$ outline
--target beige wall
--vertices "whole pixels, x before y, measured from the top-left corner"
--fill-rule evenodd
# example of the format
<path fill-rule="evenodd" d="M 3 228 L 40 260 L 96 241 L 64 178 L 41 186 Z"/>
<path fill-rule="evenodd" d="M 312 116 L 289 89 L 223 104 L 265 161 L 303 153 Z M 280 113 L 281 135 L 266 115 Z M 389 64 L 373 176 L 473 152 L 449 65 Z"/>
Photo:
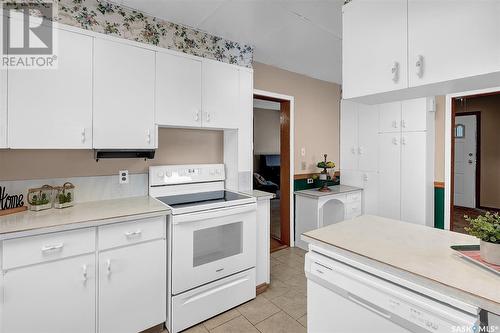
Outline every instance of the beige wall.
<path fill-rule="evenodd" d="M 254 88 L 294 96 L 295 103 L 295 122 L 294 135 L 295 141 L 294 154 L 295 174 L 319 172 L 315 165 L 323 158 L 323 154 L 328 153 L 329 159 L 339 164 L 339 148 L 340 144 L 339 133 L 340 86 L 337 84 L 319 80 L 260 63 L 254 63 Z M 300 156 L 301 147 L 306 149 L 306 157 Z"/>
<path fill-rule="evenodd" d="M 280 111 L 278 110 L 264 109 L 254 108 L 254 154 L 280 154 Z"/>
<path fill-rule="evenodd" d="M 149 165 L 178 164 L 203 163 L 223 163 L 223 131 L 218 131 L 187 129 L 171 129 L 161 128 L 159 132 L 158 148 L 154 159 L 145 161 L 141 159 L 103 159 L 96 162 L 93 157 L 93 150 L 0 150 L 0 180 L 10 180 L 33 179 L 69 177 L 107 175 L 118 174 L 119 170 L 127 169 L 131 173 L 147 173 Z"/>
<path fill-rule="evenodd" d="M 436 96 L 436 104 L 435 127 L 435 182 L 444 182 L 445 166 L 444 167 L 445 159 L 445 143 L 444 139 L 445 135 L 445 96 Z"/>
<path fill-rule="evenodd" d="M 466 103 L 457 105 L 457 113 L 464 112 L 480 111 L 481 115 L 481 135 L 480 155 L 481 162 L 480 177 L 480 205 L 484 207 L 500 208 L 500 109 L 500 95 L 494 95 L 467 99 Z"/>

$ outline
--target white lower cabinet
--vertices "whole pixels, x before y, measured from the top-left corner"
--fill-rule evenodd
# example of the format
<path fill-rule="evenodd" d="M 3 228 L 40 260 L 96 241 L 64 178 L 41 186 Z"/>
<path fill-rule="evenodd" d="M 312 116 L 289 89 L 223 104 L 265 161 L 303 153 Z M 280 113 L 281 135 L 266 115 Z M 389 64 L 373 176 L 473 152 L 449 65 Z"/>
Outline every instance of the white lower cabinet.
<path fill-rule="evenodd" d="M 48 333 L 61 333 L 74 332 L 87 333 L 95 331 L 96 307 L 95 253 L 76 257 L 38 264 L 32 266 L 16 268 L 5 272 L 4 279 L 4 308 L 2 321 L 3 333 L 27 333 L 31 332 Z"/>
<path fill-rule="evenodd" d="M 136 333 L 166 321 L 166 252 L 164 239 L 152 241 L 110 250 L 99 253 L 99 314 L 98 333 L 113 333 L 117 332 L 124 333 Z"/>

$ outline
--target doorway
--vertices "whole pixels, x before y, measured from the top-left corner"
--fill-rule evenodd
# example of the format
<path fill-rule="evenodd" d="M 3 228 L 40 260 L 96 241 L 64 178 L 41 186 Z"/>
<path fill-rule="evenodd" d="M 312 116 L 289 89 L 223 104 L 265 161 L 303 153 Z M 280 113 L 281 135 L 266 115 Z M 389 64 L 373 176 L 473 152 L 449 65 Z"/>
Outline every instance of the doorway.
<path fill-rule="evenodd" d="M 290 231 L 290 202 L 291 190 L 290 181 L 291 177 L 290 158 L 290 146 L 291 107 L 290 100 L 282 99 L 260 94 L 254 94 L 254 166 L 253 185 L 254 189 L 273 193 L 275 197 L 270 201 L 270 251 L 273 252 L 291 246 Z"/>
<path fill-rule="evenodd" d="M 498 144 L 500 137 L 497 130 L 500 125 L 500 92 L 496 92 L 455 97 L 451 98 L 451 134 L 450 221 L 450 230 L 463 233 L 467 233 L 464 228 L 468 223 L 465 216 L 474 218 L 488 211 L 495 212 L 500 211 L 500 148 Z"/>

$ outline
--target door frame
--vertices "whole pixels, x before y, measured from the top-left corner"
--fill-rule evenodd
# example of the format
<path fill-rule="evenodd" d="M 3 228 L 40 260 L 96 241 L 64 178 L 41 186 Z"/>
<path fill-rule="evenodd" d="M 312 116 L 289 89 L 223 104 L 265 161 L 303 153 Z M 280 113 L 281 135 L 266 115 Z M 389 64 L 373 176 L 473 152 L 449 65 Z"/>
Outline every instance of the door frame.
<path fill-rule="evenodd" d="M 456 112 L 453 100 L 460 97 L 479 97 L 500 94 L 500 86 L 494 87 L 451 94 L 447 94 L 445 100 L 445 190 L 444 225 L 444 230 L 452 230 L 453 203 L 454 185 L 454 167 L 452 163 L 454 163 L 454 140 L 453 140 L 455 124 L 455 118 L 454 116 Z M 450 186 L 446 186 L 446 184 L 450 184 Z"/>
<path fill-rule="evenodd" d="M 470 111 L 457 113 L 453 102 L 453 110 L 452 108 L 453 116 L 453 133 L 455 128 L 456 122 L 456 118 L 462 116 L 475 116 L 476 120 L 476 154 L 475 183 L 475 208 L 481 208 L 480 199 L 480 179 L 481 157 L 481 111 Z M 455 143 L 454 132 L 452 138 L 453 142 L 452 147 L 452 154 L 451 158 L 452 174 L 451 183 L 454 190 L 454 166 L 455 158 L 454 154 L 455 150 Z M 450 221 L 450 230 L 453 230 L 453 221 Z M 453 210 L 455 205 L 453 204 L 454 199 L 452 196 L 452 202 L 451 209 Z M 453 216 L 453 212 L 451 212 L 451 216 Z M 455 97 L 454 100 L 458 100 Z"/>
<path fill-rule="evenodd" d="M 288 185 L 289 199 L 286 203 L 289 207 L 289 221 L 288 228 L 281 228 L 281 241 L 291 247 L 295 245 L 294 236 L 295 232 L 294 227 L 294 203 L 293 199 L 294 171 L 294 97 L 292 96 L 276 93 L 264 90 L 254 89 L 253 96 L 257 98 L 271 101 L 280 102 L 280 118 L 284 112 L 287 119 L 281 119 L 282 125 L 280 131 L 280 137 L 287 136 L 290 138 L 287 140 L 280 140 L 280 154 L 281 156 L 283 151 L 289 150 L 288 156 L 288 162 L 285 158 L 284 162 L 289 164 L 289 167 L 285 169 L 289 172 L 288 182 L 286 182 Z M 284 181 L 281 176 L 279 181 L 283 184 Z M 280 185 L 280 191 L 282 188 L 281 183 Z M 288 118 L 286 116 L 288 112 Z"/>

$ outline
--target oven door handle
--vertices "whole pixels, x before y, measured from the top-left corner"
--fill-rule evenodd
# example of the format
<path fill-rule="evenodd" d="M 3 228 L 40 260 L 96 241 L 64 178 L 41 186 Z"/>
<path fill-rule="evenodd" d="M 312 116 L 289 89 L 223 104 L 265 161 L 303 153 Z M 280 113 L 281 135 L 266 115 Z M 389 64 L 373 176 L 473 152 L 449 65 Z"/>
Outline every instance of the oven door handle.
<path fill-rule="evenodd" d="M 192 222 L 197 222 L 197 221 L 223 217 L 251 212 L 256 210 L 256 203 L 247 204 L 236 206 L 217 209 L 213 209 L 201 212 L 190 213 L 178 215 L 175 215 L 172 220 L 173 225 L 182 224 Z"/>

